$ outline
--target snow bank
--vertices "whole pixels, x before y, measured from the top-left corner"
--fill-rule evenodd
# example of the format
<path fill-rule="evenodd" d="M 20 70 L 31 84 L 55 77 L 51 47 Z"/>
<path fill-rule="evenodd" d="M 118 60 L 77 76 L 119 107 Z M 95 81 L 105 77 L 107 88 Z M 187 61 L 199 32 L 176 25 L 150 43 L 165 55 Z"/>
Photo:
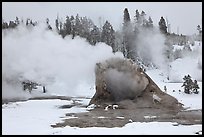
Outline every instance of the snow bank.
<path fill-rule="evenodd" d="M 73 107 L 69 109 L 59 109 L 59 106 L 64 105 L 72 104 L 73 102 L 74 101 L 61 100 L 57 99 L 54 99 L 50 100 L 31 100 L 24 102 L 19 102 L 2 105 L 2 114 L 3 112 L 2 119 L 2 134 L 31 134 L 45 134 L 52 130 L 51 124 L 55 124 L 55 122 L 59 122 L 60 117 L 64 117 L 67 111 L 69 110 L 70 113 L 74 113 L 87 112 L 84 108 L 80 109 L 76 107 Z"/>

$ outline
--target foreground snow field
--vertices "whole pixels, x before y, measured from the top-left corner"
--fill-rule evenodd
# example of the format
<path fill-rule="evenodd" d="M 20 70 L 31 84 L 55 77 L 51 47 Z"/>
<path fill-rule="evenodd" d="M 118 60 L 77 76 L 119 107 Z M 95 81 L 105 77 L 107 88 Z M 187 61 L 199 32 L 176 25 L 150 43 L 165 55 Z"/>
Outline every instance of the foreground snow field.
<path fill-rule="evenodd" d="M 62 134 L 60 135 L 67 134 L 194 134 L 199 131 L 202 131 L 202 125 L 192 125 L 188 126 L 180 125 L 176 126 L 176 123 L 166 122 L 151 122 L 147 123 L 143 122 L 134 122 L 126 124 L 123 128 L 117 127 L 111 128 L 97 127 L 87 128 L 69 127 L 69 126 L 62 128 L 53 128 L 49 126 L 58 122 L 64 118 L 78 118 L 76 117 L 70 117 L 64 115 L 67 113 L 76 113 L 85 112 L 89 110 L 81 107 L 74 107 L 67 109 L 59 109 L 60 105 L 70 104 L 74 103 L 72 101 L 68 101 L 56 99 L 51 99 L 49 100 L 31 100 L 23 102 L 19 102 L 6 104 L 2 106 L 2 135 L 15 134 L 32 134 L 37 135 L 42 134 L 46 135 L 47 134 Z M 83 99 L 82 101 L 87 103 L 88 101 L 87 99 Z"/>
<path fill-rule="evenodd" d="M 101 127 L 84 128 L 72 127 L 67 126 L 63 128 L 53 128 L 50 126 L 61 121 L 65 118 L 78 118 L 76 117 L 66 116 L 66 113 L 74 113 L 87 112 L 88 108 L 76 106 L 70 108 L 62 109 L 58 108 L 63 105 L 70 105 L 74 103 L 73 100 L 48 99 L 47 99 L 45 100 L 30 100 L 22 102 L 16 102 L 2 105 L 2 134 L 6 135 L 11 134 L 45 134 L 58 134 L 62 135 L 67 134 L 125 134 L 178 134 L 195 134 L 200 131 L 200 134 L 202 134 L 202 125 L 176 125 L 176 123 L 166 122 L 151 122 L 147 123 L 143 122 L 131 122 L 122 127 L 107 128 Z M 202 109 L 202 82 L 199 82 L 200 90 L 199 94 L 188 95 L 178 91 L 180 89 L 182 92 L 181 83 L 167 83 L 163 82 L 159 75 L 155 75 L 159 70 L 153 70 L 148 72 L 149 75 L 153 77 L 153 78 L 162 90 L 164 85 L 168 86 L 167 87 L 167 93 L 177 98 L 186 108 L 191 109 Z M 84 105 L 87 105 L 90 99 L 75 98 Z M 172 91 L 175 90 L 175 92 Z"/>

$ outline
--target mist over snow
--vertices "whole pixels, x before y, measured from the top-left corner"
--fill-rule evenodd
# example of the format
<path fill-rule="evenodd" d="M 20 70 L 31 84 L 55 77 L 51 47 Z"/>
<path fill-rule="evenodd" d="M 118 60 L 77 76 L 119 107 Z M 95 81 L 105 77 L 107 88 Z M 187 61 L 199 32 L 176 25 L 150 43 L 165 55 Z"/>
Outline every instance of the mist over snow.
<path fill-rule="evenodd" d="M 158 69 L 162 70 L 162 71 L 166 78 L 168 75 L 169 79 L 169 82 L 183 82 L 183 78 L 184 76 L 189 74 L 192 78 L 193 79 L 198 81 L 202 81 L 202 41 L 194 41 L 194 45 L 188 43 L 185 45 L 171 45 L 171 47 L 165 45 L 165 41 L 166 39 L 164 35 L 160 33 L 161 32 L 157 29 L 153 29 L 155 30 L 143 30 L 139 32 L 135 41 L 136 51 L 140 58 L 141 57 L 143 61 L 149 64 L 154 64 Z M 171 60 L 167 59 L 167 50 L 174 53 L 170 53 L 170 58 L 173 58 L 174 54 L 175 54 L 176 50 L 180 50 L 180 58 Z M 184 48 L 185 47 L 186 47 L 189 46 L 191 50 L 189 51 Z M 151 69 L 151 66 L 149 66 L 148 69 Z"/>
<path fill-rule="evenodd" d="M 111 57 L 119 57 L 123 58 L 122 53 L 117 53 L 113 54 L 111 47 L 103 43 L 99 43 L 92 47 L 85 39 L 76 36 L 74 40 L 69 36 L 64 39 L 59 35 L 56 32 L 47 30 L 45 24 L 40 24 L 36 27 L 26 28 L 26 26 L 20 25 L 15 29 L 11 30 L 3 30 L 2 33 L 2 86 L 3 84 L 2 93 L 2 98 L 25 97 L 30 97 L 29 93 L 25 93 L 22 89 L 21 81 L 26 80 L 31 80 L 45 85 L 49 93 L 54 93 L 71 96 L 76 94 L 75 91 L 80 84 L 84 83 L 90 85 L 95 85 L 95 80 L 94 71 L 95 63 L 107 59 Z"/>
<path fill-rule="evenodd" d="M 165 64 L 166 60 L 164 55 L 165 49 L 165 38 L 163 34 L 162 35 L 158 29 L 153 29 L 155 30 L 143 30 L 139 33 L 135 42 L 136 46 L 137 54 L 146 62 L 152 63 L 158 67 L 161 68 L 165 68 L 166 66 Z"/>
<path fill-rule="evenodd" d="M 171 82 L 183 82 L 183 78 L 184 76 L 189 74 L 194 80 L 201 81 L 202 83 L 202 41 L 195 41 L 195 42 L 194 46 L 190 45 L 190 47 L 192 51 L 185 51 L 183 50 L 183 46 L 174 45 L 174 49 L 176 49 L 180 48 L 182 52 L 181 53 L 182 57 L 175 60 L 171 62 L 170 63 L 169 73 L 169 77 Z"/>

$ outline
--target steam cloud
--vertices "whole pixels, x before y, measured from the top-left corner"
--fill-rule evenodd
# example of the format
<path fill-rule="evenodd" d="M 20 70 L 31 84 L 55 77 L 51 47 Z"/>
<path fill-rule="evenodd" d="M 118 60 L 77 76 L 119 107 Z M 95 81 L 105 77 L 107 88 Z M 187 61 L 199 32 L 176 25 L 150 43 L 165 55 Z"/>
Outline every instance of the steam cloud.
<path fill-rule="evenodd" d="M 2 92 L 3 98 L 7 98 L 18 97 L 24 95 L 24 97 L 29 96 L 27 93 L 23 92 L 20 81 L 28 79 L 45 85 L 50 93 L 54 93 L 66 95 L 75 95 L 75 90 L 80 83 L 86 83 L 93 86 L 95 79 L 94 68 L 96 63 L 102 60 L 108 59 L 110 57 L 123 57 L 122 53 L 117 53 L 113 54 L 111 47 L 103 43 L 99 43 L 94 46 L 92 46 L 84 39 L 76 36 L 74 40 L 69 36 L 62 40 L 61 36 L 52 31 L 46 30 L 46 26 L 42 24 L 38 26 L 33 28 L 27 28 L 24 26 L 18 26 L 18 29 L 2 31 L 2 81 L 3 87 Z"/>
<path fill-rule="evenodd" d="M 165 37 L 159 32 L 160 31 L 155 29 L 154 31 L 149 30 L 147 31 L 141 31 L 137 37 L 136 43 L 137 49 L 137 54 L 145 60 L 145 61 L 154 63 L 157 67 L 162 68 L 166 67 L 164 65 L 166 60 L 164 55 L 165 47 L 164 42 L 165 44 Z"/>
<path fill-rule="evenodd" d="M 109 69 L 105 74 L 105 80 L 107 84 L 107 88 L 115 98 L 115 100 L 119 101 L 119 100 L 123 99 L 130 98 L 134 99 L 134 97 L 141 95 L 143 90 L 145 89 L 149 82 L 148 81 L 145 77 L 142 77 L 132 72 L 123 72 L 119 71 L 116 69 Z"/>

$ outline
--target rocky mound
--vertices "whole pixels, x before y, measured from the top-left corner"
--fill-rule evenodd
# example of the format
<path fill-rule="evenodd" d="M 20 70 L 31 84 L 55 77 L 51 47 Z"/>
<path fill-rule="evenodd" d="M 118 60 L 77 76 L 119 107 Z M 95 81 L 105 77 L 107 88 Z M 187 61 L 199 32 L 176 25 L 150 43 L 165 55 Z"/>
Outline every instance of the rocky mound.
<path fill-rule="evenodd" d="M 126 105 L 126 107 L 132 107 L 132 109 L 139 107 L 151 108 L 154 107 L 166 108 L 177 111 L 181 109 L 182 105 L 178 101 L 177 99 L 169 95 L 162 91 L 150 77 L 135 63 L 128 59 L 115 58 L 112 58 L 96 64 L 95 72 L 96 78 L 96 83 L 95 81 L 96 88 L 96 92 L 89 104 L 93 104 L 103 106 L 109 104 L 121 104 L 122 106 Z M 132 100 L 133 104 L 124 104 L 125 100 Z"/>
<path fill-rule="evenodd" d="M 69 112 L 66 116 L 71 116 L 75 118 L 71 118 L 63 119 L 63 121 L 50 126 L 55 127 L 63 127 L 68 126 L 85 128 L 83 127 L 123 127 L 125 124 L 133 122 L 150 122 L 154 121 L 163 122 L 177 122 L 176 127 L 180 124 L 202 124 L 202 110 L 194 111 L 184 111 L 182 106 L 177 99 L 169 95 L 162 91 L 148 75 L 138 66 L 130 60 L 126 59 L 115 58 L 111 58 L 103 62 L 97 63 L 95 68 L 96 80 L 96 92 L 86 108 L 89 109 L 89 112 L 79 113 L 74 114 Z"/>

